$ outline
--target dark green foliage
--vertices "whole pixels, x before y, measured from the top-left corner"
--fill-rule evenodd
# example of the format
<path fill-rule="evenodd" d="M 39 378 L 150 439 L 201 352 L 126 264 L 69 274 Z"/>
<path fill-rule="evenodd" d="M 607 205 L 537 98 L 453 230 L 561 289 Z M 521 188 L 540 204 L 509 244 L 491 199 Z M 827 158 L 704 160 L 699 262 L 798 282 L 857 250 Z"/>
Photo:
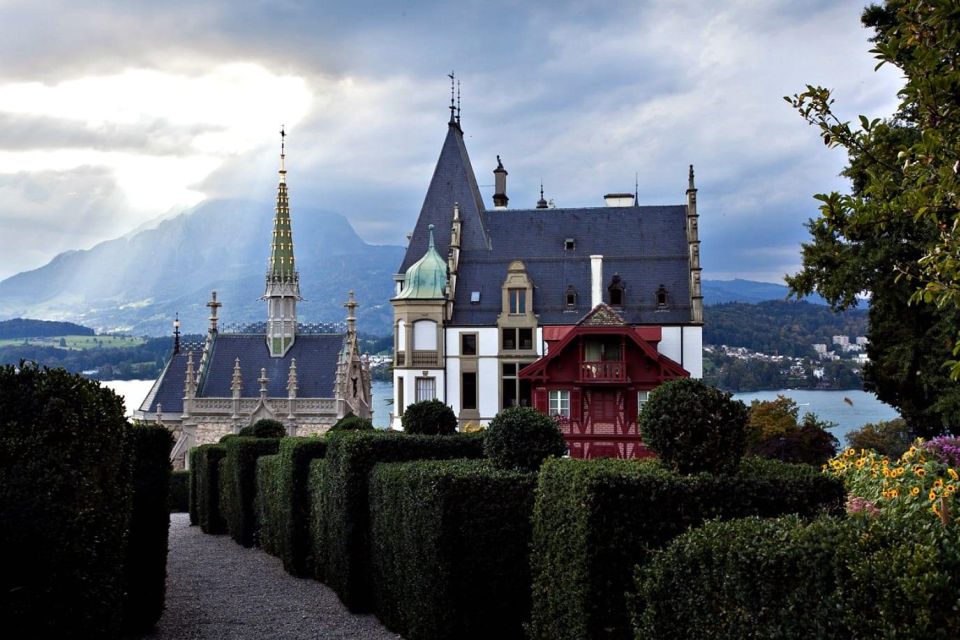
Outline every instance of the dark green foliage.
<path fill-rule="evenodd" d="M 371 420 L 358 417 L 351 413 L 349 413 L 339 420 L 331 427 L 329 431 L 335 431 L 358 430 L 368 431 L 375 430 Z"/>
<path fill-rule="evenodd" d="M 0 567 L 0 610 L 4 633 L 29 637 L 86 638 L 119 636 L 123 608 L 124 572 L 131 498 L 130 481 L 131 456 L 122 399 L 106 388 L 60 369 L 48 370 L 23 362 L 19 368 L 0 366 L 0 533 L 4 554 Z"/>
<path fill-rule="evenodd" d="M 960 616 L 955 605 L 960 597 L 960 539 L 956 528 L 912 531 L 892 523 L 858 517 L 846 519 L 822 518 L 807 524 L 794 516 L 773 520 L 749 519 L 711 523 L 680 536 L 636 572 L 637 596 L 631 604 L 636 638 L 667 639 L 706 637 L 719 639 L 762 638 L 777 639 L 836 638 L 955 638 L 960 636 Z"/>
<path fill-rule="evenodd" d="M 325 456 L 327 447 L 327 440 L 317 437 L 292 437 L 280 439 L 279 455 L 261 458 L 258 464 L 258 494 L 261 498 L 261 505 L 258 510 L 261 529 L 261 547 L 283 560 L 285 569 L 290 573 L 301 577 L 311 575 L 313 571 L 309 532 L 309 505 L 308 478 L 311 461 Z M 261 468 L 266 472 L 266 477 L 260 478 Z"/>
<path fill-rule="evenodd" d="M 522 623 L 529 617 L 530 598 L 529 549 L 536 474 L 498 470 L 487 460 L 455 460 L 376 464 L 370 478 L 371 547 L 374 596 L 378 619 L 410 640 L 447 639 L 524 638 Z"/>
<path fill-rule="evenodd" d="M 517 406 L 503 410 L 493 418 L 484 434 L 484 453 L 500 469 L 516 469 L 528 471 L 536 471 L 548 456 L 563 456 L 566 452 L 567 446 L 555 419 L 540 412 L 533 408 Z"/>
<path fill-rule="evenodd" d="M 198 484 L 196 480 L 196 474 L 192 471 L 196 468 L 198 457 L 197 452 L 198 448 L 193 448 L 188 451 L 187 458 L 189 470 L 185 471 L 189 474 L 188 488 L 189 486 L 189 517 L 191 526 L 195 526 L 199 525 L 198 505 Z"/>
<path fill-rule="evenodd" d="M 624 594 L 632 588 L 632 566 L 645 563 L 650 553 L 686 530 L 714 518 L 730 519 L 754 515 L 770 517 L 792 512 L 809 517 L 825 510 L 836 512 L 843 509 L 844 487 L 808 465 L 791 465 L 771 460 L 746 458 L 735 475 L 683 475 L 667 470 L 659 461 L 587 460 L 546 460 L 540 472 L 533 521 L 533 542 L 531 558 L 533 577 L 533 602 L 531 637 L 544 639 L 623 638 L 630 637 Z"/>
<path fill-rule="evenodd" d="M 410 434 L 435 435 L 448 435 L 456 432 L 458 421 L 452 409 L 442 401 L 435 399 L 413 403 L 404 410 L 401 420 L 404 432 Z"/>
<path fill-rule="evenodd" d="M 184 512 L 188 512 L 190 503 L 190 475 L 189 471 L 183 470 L 171 471 L 169 493 L 169 507 L 171 513 Z"/>
<path fill-rule="evenodd" d="M 50 337 L 69 335 L 76 335 L 95 336 L 94 329 L 73 323 L 19 318 L 0 321 L 0 339 Z"/>
<path fill-rule="evenodd" d="M 258 419 L 250 428 L 250 436 L 261 438 L 281 438 L 287 435 L 287 430 L 284 424 L 280 421 L 268 419 Z"/>
<path fill-rule="evenodd" d="M 307 493 L 309 498 L 308 509 L 308 546 L 311 562 L 312 574 L 315 579 L 326 582 L 325 569 L 329 545 L 328 538 L 326 495 L 327 460 L 323 459 L 315 459 L 310 462 L 307 484 Z"/>
<path fill-rule="evenodd" d="M 171 476 L 170 453 L 174 440 L 168 429 L 160 424 L 133 427 L 130 431 L 134 464 L 132 474 L 133 496 L 128 538 L 127 562 L 125 567 L 127 592 L 124 605 L 123 622 L 126 631 L 135 634 L 146 633 L 160 619 L 164 606 L 169 524 L 169 491 Z"/>
<path fill-rule="evenodd" d="M 279 438 L 238 437 L 230 440 L 224 445 L 226 449 L 226 457 L 222 466 L 221 488 L 222 492 L 220 503 L 229 533 L 234 540 L 245 547 L 253 546 L 256 542 L 257 522 L 254 500 L 256 493 L 256 477 L 257 459 L 261 456 L 277 453 L 279 446 Z"/>
<path fill-rule="evenodd" d="M 897 418 L 893 420 L 866 424 L 859 429 L 846 433 L 846 441 L 850 447 L 858 450 L 863 449 L 871 449 L 893 460 L 900 458 L 910 447 L 914 438 L 905 420 Z"/>
<path fill-rule="evenodd" d="M 706 471 L 716 473 L 735 471 L 746 448 L 745 428 L 749 411 L 742 402 L 732 400 L 731 395 L 709 386 L 698 380 L 687 378 L 668 381 L 652 391 L 639 416 L 639 423 L 644 442 L 670 467 L 683 473 Z"/>
<path fill-rule="evenodd" d="M 250 430 L 249 432 L 250 427 L 245 427 L 240 433 L 236 434 L 231 433 L 223 435 L 218 441 L 219 444 L 224 444 L 230 440 L 241 435 L 248 436 L 250 435 Z M 243 433 L 244 429 L 249 430 L 245 433 Z"/>
<path fill-rule="evenodd" d="M 807 413 L 797 427 L 781 434 L 764 439 L 750 448 L 750 452 L 762 457 L 780 460 L 785 462 L 810 464 L 819 467 L 825 463 L 837 453 L 839 441 L 825 429 L 826 425 L 817 419 L 815 415 Z"/>
<path fill-rule="evenodd" d="M 459 434 L 441 437 L 379 431 L 369 432 L 338 432 L 328 437 L 327 463 L 322 495 L 325 511 L 324 523 L 326 544 L 321 572 L 329 584 L 352 611 L 369 610 L 373 604 L 371 600 L 368 483 L 369 472 L 377 462 L 395 462 L 423 459 L 482 458 L 482 436 L 470 434 Z"/>
<path fill-rule="evenodd" d="M 205 534 L 221 534 L 227 531 L 226 523 L 220 509 L 220 483 L 221 463 L 226 455 L 226 446 L 221 444 L 207 444 L 194 448 L 191 453 L 193 457 L 192 463 L 191 476 L 195 494 L 196 520 Z"/>

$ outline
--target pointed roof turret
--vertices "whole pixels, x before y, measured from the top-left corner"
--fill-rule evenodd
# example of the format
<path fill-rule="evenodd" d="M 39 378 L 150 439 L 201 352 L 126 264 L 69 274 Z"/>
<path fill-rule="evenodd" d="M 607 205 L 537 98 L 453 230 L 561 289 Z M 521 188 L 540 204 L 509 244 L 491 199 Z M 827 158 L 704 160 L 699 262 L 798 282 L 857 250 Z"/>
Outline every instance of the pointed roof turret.
<path fill-rule="evenodd" d="M 285 129 L 281 127 L 281 147 L 278 189 L 268 273 L 269 276 L 283 280 L 290 280 L 295 279 L 296 270 L 295 266 L 288 193 L 286 182 L 285 155 Z"/>
<path fill-rule="evenodd" d="M 447 280 L 447 263 L 436 250 L 433 236 L 434 226 L 429 224 L 429 242 L 427 251 L 422 258 L 408 268 L 405 275 L 404 288 L 395 299 L 444 299 Z"/>
<path fill-rule="evenodd" d="M 536 207 L 538 209 L 544 209 L 548 208 L 548 202 L 545 200 L 544 195 L 543 184 L 541 181 L 540 186 L 540 198 L 537 202 Z"/>
<path fill-rule="evenodd" d="M 427 251 L 428 225 L 434 224 L 437 251 L 444 256 L 449 252 L 454 204 L 459 202 L 462 226 L 461 249 L 466 250 L 489 249 L 485 209 L 476 178 L 464 142 L 461 128 L 454 114 L 448 124 L 446 136 L 414 230 L 398 273 L 403 273 Z"/>

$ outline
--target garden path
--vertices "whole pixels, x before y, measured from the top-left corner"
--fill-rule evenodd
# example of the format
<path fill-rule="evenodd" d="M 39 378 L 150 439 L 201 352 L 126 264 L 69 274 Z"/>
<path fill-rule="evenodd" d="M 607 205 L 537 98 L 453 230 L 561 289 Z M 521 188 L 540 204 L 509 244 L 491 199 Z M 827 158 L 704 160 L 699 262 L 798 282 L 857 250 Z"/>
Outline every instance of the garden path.
<path fill-rule="evenodd" d="M 296 578 L 285 572 L 280 560 L 258 549 L 246 549 L 225 535 L 216 536 L 203 534 L 198 527 L 190 527 L 187 514 L 171 514 L 166 603 L 165 611 L 153 632 L 142 638 L 151 640 L 342 639 L 397 639 L 397 635 L 387 631 L 373 615 L 352 615 L 328 587 L 314 580 Z"/>

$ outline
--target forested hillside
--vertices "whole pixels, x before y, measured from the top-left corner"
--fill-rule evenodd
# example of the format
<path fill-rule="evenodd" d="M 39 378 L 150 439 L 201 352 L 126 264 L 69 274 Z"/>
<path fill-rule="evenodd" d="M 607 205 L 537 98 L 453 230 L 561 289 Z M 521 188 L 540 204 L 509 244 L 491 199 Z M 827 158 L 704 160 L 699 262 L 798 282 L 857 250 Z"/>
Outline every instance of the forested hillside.
<path fill-rule="evenodd" d="M 867 309 L 857 309 L 841 313 L 834 313 L 828 307 L 801 302 L 779 301 L 768 301 L 755 304 L 731 303 L 707 306 L 704 311 L 704 344 L 742 347 L 758 352 L 796 357 L 813 356 L 812 343 L 831 344 L 832 335 L 843 335 L 852 337 L 867 335 Z"/>
<path fill-rule="evenodd" d="M 19 318 L 9 320 L 0 321 L 0 340 L 7 339 L 30 338 L 76 335 L 94 336 L 94 329 L 70 322 L 60 322 Z"/>

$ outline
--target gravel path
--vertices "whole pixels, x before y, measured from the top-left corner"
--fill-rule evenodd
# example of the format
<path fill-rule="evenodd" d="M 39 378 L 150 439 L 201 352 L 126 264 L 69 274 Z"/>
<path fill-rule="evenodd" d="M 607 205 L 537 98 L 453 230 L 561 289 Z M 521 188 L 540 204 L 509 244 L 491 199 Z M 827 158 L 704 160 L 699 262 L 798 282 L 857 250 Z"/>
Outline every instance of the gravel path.
<path fill-rule="evenodd" d="M 226 535 L 216 536 L 202 534 L 199 527 L 190 527 L 187 514 L 171 514 L 166 603 L 165 611 L 155 630 L 143 638 L 176 640 L 307 639 L 395 639 L 399 637 L 385 629 L 373 615 L 353 615 L 343 606 L 334 592 L 320 582 L 296 578 L 285 572 L 279 559 L 257 549 L 245 549 Z"/>

